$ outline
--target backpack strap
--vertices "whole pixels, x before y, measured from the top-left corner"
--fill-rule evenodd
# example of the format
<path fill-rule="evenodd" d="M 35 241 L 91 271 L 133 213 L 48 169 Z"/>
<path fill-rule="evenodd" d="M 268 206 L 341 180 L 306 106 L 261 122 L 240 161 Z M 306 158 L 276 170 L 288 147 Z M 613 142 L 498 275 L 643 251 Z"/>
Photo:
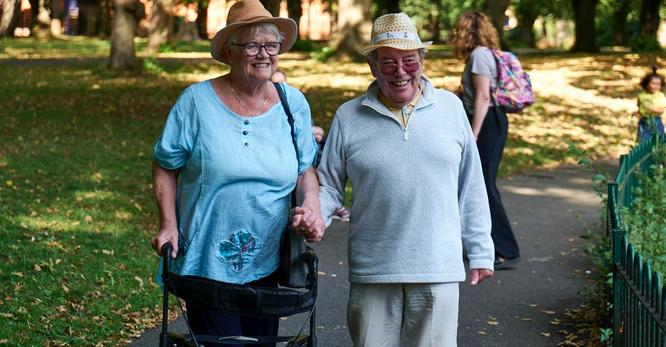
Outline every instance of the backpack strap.
<path fill-rule="evenodd" d="M 283 89 L 283 86 L 276 82 L 273 83 L 276 89 L 282 105 L 287 117 L 287 120 L 290 127 L 291 137 L 297 160 L 297 170 L 298 172 L 299 160 L 299 156 L 298 145 L 295 137 L 294 120 L 293 116 L 291 112 L 288 104 L 286 95 Z M 296 186 L 291 193 L 291 208 L 296 207 Z"/>
<path fill-rule="evenodd" d="M 493 91 L 491 86 L 489 86 L 491 99 L 493 100 L 493 106 L 498 107 L 500 106 L 496 99 L 496 94 L 499 87 L 500 77 L 500 61 L 501 57 L 500 55 L 500 51 L 496 49 L 488 48 L 491 52 L 493 56 L 495 62 L 496 70 L 496 76 L 495 83 L 496 81 L 495 91 Z"/>

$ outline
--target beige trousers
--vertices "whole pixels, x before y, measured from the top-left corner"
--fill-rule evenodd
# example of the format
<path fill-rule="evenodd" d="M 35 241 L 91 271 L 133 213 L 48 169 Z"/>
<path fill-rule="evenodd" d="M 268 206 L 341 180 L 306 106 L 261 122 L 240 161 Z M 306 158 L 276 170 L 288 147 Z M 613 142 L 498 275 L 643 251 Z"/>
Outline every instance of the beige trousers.
<path fill-rule="evenodd" d="M 449 283 L 379 284 L 351 284 L 347 313 L 348 327 L 354 347 L 457 347 L 458 304 L 459 298 L 459 282 L 453 282 Z"/>

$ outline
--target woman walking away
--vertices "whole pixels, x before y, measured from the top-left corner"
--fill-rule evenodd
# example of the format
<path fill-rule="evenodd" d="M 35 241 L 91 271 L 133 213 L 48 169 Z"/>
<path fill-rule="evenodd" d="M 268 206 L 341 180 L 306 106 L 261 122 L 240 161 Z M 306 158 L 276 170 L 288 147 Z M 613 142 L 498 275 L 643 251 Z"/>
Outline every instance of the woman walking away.
<path fill-rule="evenodd" d="M 488 16 L 478 11 L 470 11 L 461 15 L 457 22 L 453 42 L 456 56 L 465 61 L 465 68 L 462 77 L 463 103 L 475 137 L 482 165 L 483 174 L 489 202 L 492 222 L 492 236 L 495 247 L 495 270 L 510 268 L 519 261 L 519 248 L 508 218 L 502 203 L 500 193 L 496 185 L 497 174 L 508 133 L 508 120 L 506 114 L 496 103 L 491 96 L 497 85 L 497 66 L 492 50 L 500 48 L 498 35 Z"/>

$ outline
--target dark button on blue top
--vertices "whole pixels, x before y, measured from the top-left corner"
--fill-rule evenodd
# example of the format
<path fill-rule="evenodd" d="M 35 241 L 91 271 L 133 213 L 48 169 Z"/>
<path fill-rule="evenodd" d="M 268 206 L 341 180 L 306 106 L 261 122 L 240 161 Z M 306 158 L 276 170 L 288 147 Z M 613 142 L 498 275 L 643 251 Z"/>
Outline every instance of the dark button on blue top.
<path fill-rule="evenodd" d="M 248 146 L 249 145 L 246 141 L 246 143 L 244 143 L 244 146 Z"/>
<path fill-rule="evenodd" d="M 243 135 L 247 135 L 248 133 L 248 131 L 243 131 L 242 133 Z"/>
<path fill-rule="evenodd" d="M 246 125 L 250 123 L 249 120 L 245 120 L 244 123 Z"/>

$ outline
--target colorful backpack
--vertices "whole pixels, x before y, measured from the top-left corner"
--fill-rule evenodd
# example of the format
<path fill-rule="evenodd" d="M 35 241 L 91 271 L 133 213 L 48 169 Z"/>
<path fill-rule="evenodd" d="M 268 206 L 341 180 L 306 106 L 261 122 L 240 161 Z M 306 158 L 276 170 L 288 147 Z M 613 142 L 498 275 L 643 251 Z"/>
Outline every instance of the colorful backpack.
<path fill-rule="evenodd" d="M 497 68 L 498 76 L 497 87 L 493 95 L 497 105 L 501 107 L 505 112 L 512 113 L 516 113 L 520 112 L 526 107 L 534 104 L 534 95 L 529 75 L 523 69 L 519 61 L 513 53 L 491 49 L 497 63 Z"/>

